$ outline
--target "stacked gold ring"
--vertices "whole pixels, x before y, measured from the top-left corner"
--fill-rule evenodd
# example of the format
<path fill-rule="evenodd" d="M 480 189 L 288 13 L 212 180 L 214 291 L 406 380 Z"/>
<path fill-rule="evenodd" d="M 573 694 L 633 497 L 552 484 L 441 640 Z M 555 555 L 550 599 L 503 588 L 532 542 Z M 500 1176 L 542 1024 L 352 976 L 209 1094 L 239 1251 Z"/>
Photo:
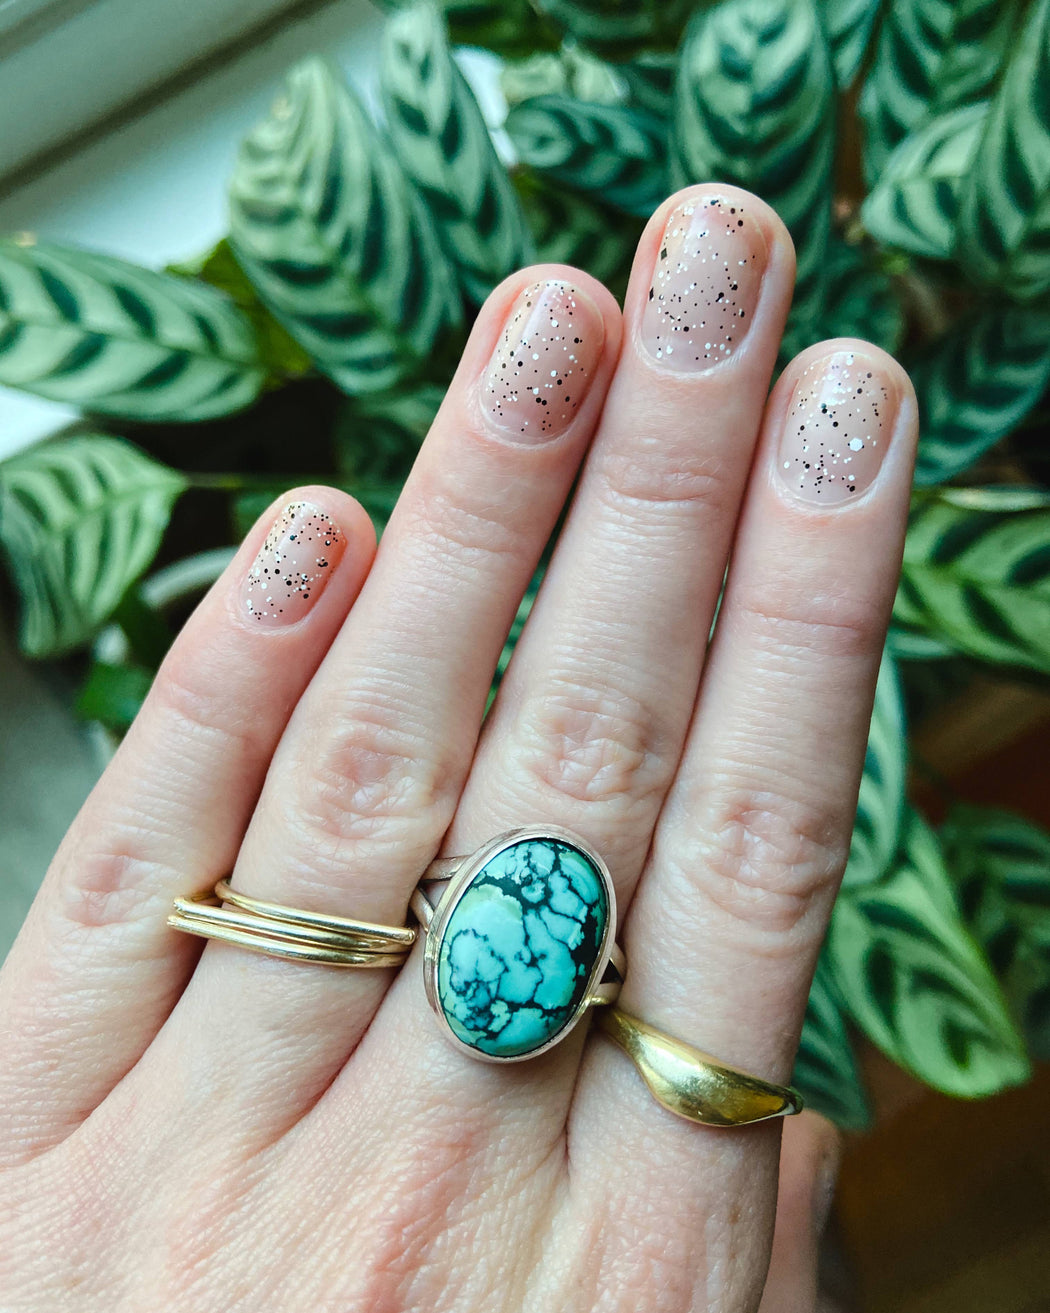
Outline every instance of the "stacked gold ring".
<path fill-rule="evenodd" d="M 418 933 L 415 928 L 387 926 L 285 906 L 248 896 L 233 889 L 225 878 L 217 883 L 213 893 L 175 899 L 167 924 L 180 931 L 233 944 L 283 958 L 359 969 L 402 966 Z"/>

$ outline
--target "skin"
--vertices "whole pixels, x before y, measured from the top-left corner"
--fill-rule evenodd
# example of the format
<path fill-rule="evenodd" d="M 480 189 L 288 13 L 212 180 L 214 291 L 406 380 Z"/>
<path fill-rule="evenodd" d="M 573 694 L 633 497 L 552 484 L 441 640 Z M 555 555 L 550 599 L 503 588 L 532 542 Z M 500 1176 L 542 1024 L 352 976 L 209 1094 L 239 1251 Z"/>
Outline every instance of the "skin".
<path fill-rule="evenodd" d="M 646 351 L 639 332 L 668 214 L 712 187 L 679 193 L 656 212 L 641 241 L 623 316 L 609 292 L 579 271 L 544 265 L 514 275 L 490 296 L 378 552 L 363 509 L 333 488 L 296 489 L 270 508 L 178 638 L 137 721 L 64 842 L 0 979 L 0 1302 L 5 1311 L 211 1310 L 630 1313 L 813 1308 L 817 1241 L 835 1147 L 831 1129 L 811 1115 L 787 1124 L 778 1214 L 779 1123 L 727 1131 L 692 1126 L 657 1107 L 623 1054 L 584 1025 L 536 1061 L 482 1065 L 446 1044 L 425 1001 L 418 954 L 399 973 L 305 966 L 174 933 L 163 924 L 171 899 L 233 872 L 234 885 L 265 899 L 402 924 L 413 885 L 433 857 L 471 851 L 496 832 L 540 820 L 577 830 L 602 853 L 614 874 L 628 968 L 622 1006 L 683 1039 L 777 1082 L 789 1079 L 812 971 L 847 853 L 875 679 L 900 560 L 916 431 L 914 396 L 900 367 L 870 344 L 839 341 L 811 348 L 789 365 L 766 400 L 795 274 L 791 241 L 774 213 L 749 194 L 718 187 L 725 204 L 746 205 L 765 243 L 759 301 L 739 350 L 703 373 L 672 371 Z M 519 291 L 548 279 L 568 281 L 598 309 L 605 334 L 586 397 L 558 438 L 524 442 L 485 419 L 481 381 Z M 843 351 L 857 353 L 896 404 L 877 479 L 854 500 L 825 506 L 799 497 L 776 473 L 793 386 L 805 369 Z M 297 624 L 261 627 L 243 607 L 244 578 L 282 505 L 308 501 L 339 525 L 347 550 Z M 493 666 L 533 568 L 578 472 L 580 480 L 553 564 L 490 714 L 482 722 Z M 707 640 L 731 545 L 733 562 L 713 642 Z"/>

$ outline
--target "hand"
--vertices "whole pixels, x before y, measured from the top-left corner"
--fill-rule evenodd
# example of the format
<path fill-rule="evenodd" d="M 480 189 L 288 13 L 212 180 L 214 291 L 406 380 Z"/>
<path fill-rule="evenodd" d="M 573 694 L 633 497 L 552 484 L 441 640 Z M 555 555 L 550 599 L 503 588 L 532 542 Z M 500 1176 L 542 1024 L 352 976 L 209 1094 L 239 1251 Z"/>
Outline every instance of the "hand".
<path fill-rule="evenodd" d="M 544 265 L 512 276 L 490 296 L 378 551 L 361 506 L 330 487 L 298 488 L 261 520 L 172 647 L 139 718 L 67 836 L 0 979 L 0 1306 L 15 1313 L 414 1310 L 424 1313 L 755 1310 L 762 1294 L 776 1207 L 779 1122 L 725 1131 L 693 1125 L 658 1107 L 623 1052 L 584 1024 L 534 1061 L 482 1064 L 447 1044 L 424 998 L 418 947 L 401 971 L 338 971 L 193 939 L 165 927 L 171 900 L 233 872 L 233 886 L 264 899 L 398 925 L 426 864 L 523 823 L 576 830 L 605 858 L 615 878 L 627 964 L 623 1009 L 771 1081 L 788 1081 L 816 955 L 847 854 L 874 685 L 901 554 L 916 427 L 915 399 L 902 369 L 877 348 L 850 339 L 813 346 L 790 364 L 766 399 L 794 281 L 791 241 L 773 212 L 734 188 L 692 187 L 661 206 L 641 239 L 623 317 L 608 291 L 578 271 Z M 578 473 L 579 483 L 545 582 L 491 711 L 482 724 L 492 673 L 516 609 Z M 731 548 L 733 560 L 712 643 L 707 642 Z"/>

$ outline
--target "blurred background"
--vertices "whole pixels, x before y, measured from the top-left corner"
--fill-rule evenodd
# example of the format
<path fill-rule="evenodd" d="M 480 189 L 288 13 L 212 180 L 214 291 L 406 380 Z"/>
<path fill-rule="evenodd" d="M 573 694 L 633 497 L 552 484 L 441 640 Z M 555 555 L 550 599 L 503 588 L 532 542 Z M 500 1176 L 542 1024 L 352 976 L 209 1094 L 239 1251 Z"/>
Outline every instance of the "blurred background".
<path fill-rule="evenodd" d="M 60 837 L 127 727 L 173 634 L 258 511 L 285 486 L 318 477 L 359 495 L 381 530 L 486 290 L 535 257 L 582 264 L 619 294 L 644 217 L 674 187 L 719 178 L 752 188 L 779 209 L 796 240 L 801 275 L 785 349 L 852 332 L 897 352 L 915 375 L 923 438 L 904 571 L 880 682 L 850 863 L 811 1001 L 796 1077 L 810 1103 L 844 1127 L 848 1143 L 827 1251 L 826 1284 L 838 1307 L 873 1313 L 1030 1313 L 1050 1307 L 1050 403 L 1050 0 L 536 0 L 291 4 L 276 0 L 4 0 L 0 13 L 0 956 L 12 940 Z M 503 669 L 540 577 L 507 640 Z"/>

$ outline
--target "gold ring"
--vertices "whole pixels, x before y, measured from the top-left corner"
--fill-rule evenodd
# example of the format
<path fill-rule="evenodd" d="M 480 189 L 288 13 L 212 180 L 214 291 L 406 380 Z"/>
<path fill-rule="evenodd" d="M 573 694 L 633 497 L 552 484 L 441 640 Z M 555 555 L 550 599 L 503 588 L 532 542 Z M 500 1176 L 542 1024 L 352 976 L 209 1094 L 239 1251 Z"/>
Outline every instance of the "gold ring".
<path fill-rule="evenodd" d="M 225 878 L 217 883 L 213 893 L 175 899 L 166 923 L 173 929 L 206 938 L 215 939 L 286 959 L 349 968 L 376 968 L 402 965 L 417 935 L 413 927 L 392 927 L 289 907 L 257 899 L 232 889 Z"/>

